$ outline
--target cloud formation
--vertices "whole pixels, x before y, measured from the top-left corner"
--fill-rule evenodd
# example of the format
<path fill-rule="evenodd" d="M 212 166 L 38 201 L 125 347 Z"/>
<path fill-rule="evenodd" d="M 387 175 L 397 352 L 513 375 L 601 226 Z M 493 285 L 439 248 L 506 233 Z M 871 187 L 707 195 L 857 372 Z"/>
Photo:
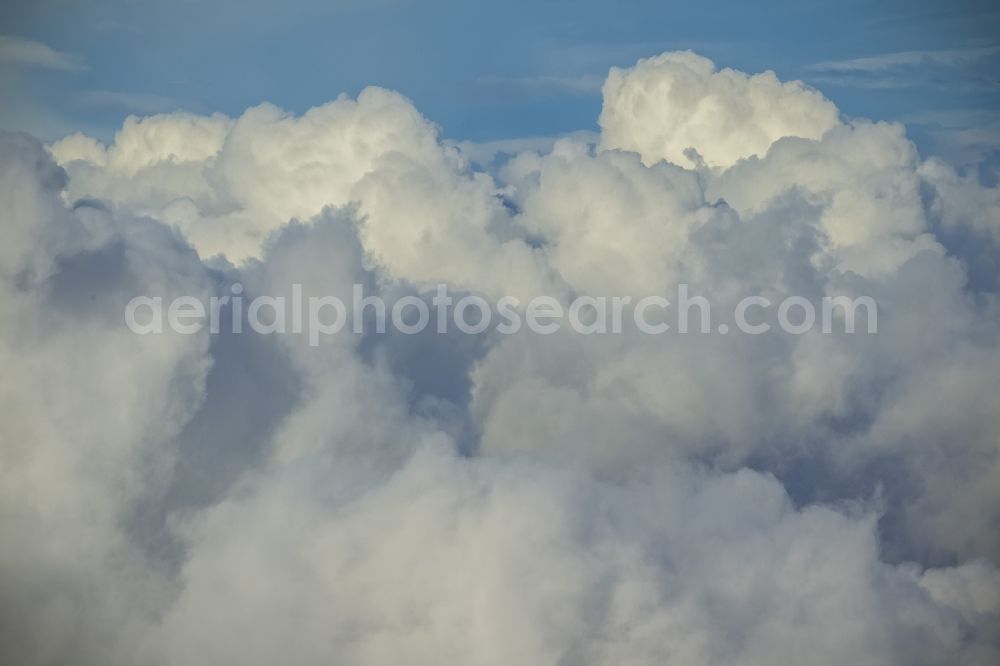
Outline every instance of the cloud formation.
<path fill-rule="evenodd" d="M 4 135 L 0 152 L 0 204 L 6 221 L 0 253 L 0 432 L 0 533 L 13 536 L 0 556 L 0 642 L 9 662 L 99 664 L 387 664 L 794 664 L 806 654 L 817 664 L 993 664 L 1000 655 L 1000 391 L 1000 329 L 995 262 L 1000 226 L 997 185 L 919 156 L 900 125 L 842 118 L 819 92 L 765 73 L 749 77 L 687 52 L 666 54 L 608 75 L 599 141 L 573 135 L 482 169 L 397 93 L 373 87 L 295 116 L 266 103 L 235 118 L 176 113 L 127 120 L 110 146 L 78 134 L 45 147 L 25 135 Z M 723 305 L 745 296 L 869 294 L 880 303 L 879 335 L 585 336 L 341 335 L 311 347 L 304 335 L 132 335 L 121 320 L 132 295 L 222 295 L 237 280 L 252 294 L 286 294 L 293 284 L 348 300 L 355 282 L 385 296 L 424 295 L 433 283 L 490 295 L 668 295 L 681 281 Z"/>

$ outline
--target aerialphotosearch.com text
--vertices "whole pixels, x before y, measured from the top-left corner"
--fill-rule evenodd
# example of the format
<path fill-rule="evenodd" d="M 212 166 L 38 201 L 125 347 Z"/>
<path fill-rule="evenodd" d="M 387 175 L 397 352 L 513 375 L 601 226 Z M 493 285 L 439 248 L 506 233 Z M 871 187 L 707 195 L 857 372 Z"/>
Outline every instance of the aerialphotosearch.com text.
<path fill-rule="evenodd" d="M 525 302 L 508 295 L 491 302 L 476 294 L 450 294 L 447 284 L 439 284 L 433 293 L 403 295 L 388 302 L 382 296 L 365 294 L 364 285 L 354 283 L 350 303 L 334 295 L 304 296 L 302 284 L 292 284 L 290 295 L 246 297 L 242 283 L 232 283 L 228 293 L 201 299 L 188 295 L 167 300 L 160 296 L 137 296 L 129 301 L 124 312 L 125 324 L 136 334 L 158 334 L 167 330 L 181 334 L 195 334 L 207 328 L 213 335 L 221 332 L 306 335 L 311 346 L 318 346 L 325 337 L 346 332 L 362 335 L 373 332 L 384 335 L 388 328 L 408 336 L 431 329 L 442 335 L 453 329 L 470 336 L 492 331 L 504 335 L 516 334 L 523 329 L 539 335 L 551 335 L 565 328 L 582 335 L 620 334 L 630 329 L 649 335 L 676 333 L 761 335 L 773 329 L 799 336 L 817 328 L 823 333 L 877 333 L 877 303 L 870 296 L 823 296 L 816 303 L 802 296 L 789 296 L 775 302 L 761 295 L 748 296 L 735 303 L 725 321 L 715 322 L 712 304 L 705 296 L 691 295 L 688 284 L 678 284 L 674 300 L 661 295 L 633 296 L 579 296 L 564 302 L 552 296 L 540 295 Z"/>

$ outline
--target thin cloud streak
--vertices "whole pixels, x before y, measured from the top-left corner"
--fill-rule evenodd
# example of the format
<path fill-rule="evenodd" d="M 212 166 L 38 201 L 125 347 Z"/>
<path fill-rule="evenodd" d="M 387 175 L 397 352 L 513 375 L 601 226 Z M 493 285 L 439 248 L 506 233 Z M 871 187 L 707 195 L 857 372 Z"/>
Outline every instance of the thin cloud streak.
<path fill-rule="evenodd" d="M 820 62 L 805 67 L 805 71 L 824 72 L 880 72 L 902 68 L 928 65 L 952 67 L 967 65 L 990 57 L 1000 52 L 1000 46 L 935 50 L 920 50 L 891 53 L 868 57 Z"/>
<path fill-rule="evenodd" d="M 76 105 L 81 108 L 92 109 L 116 109 L 141 114 L 153 114 L 178 110 L 190 107 L 180 99 L 159 95 L 121 91 L 99 90 L 91 90 L 76 94 L 73 99 Z"/>
<path fill-rule="evenodd" d="M 66 71 L 82 71 L 89 68 L 80 56 L 55 50 L 43 43 L 21 37 L 8 35 L 1 35 L 0 40 L 0 63 L 18 66 L 38 67 L 48 69 Z"/>

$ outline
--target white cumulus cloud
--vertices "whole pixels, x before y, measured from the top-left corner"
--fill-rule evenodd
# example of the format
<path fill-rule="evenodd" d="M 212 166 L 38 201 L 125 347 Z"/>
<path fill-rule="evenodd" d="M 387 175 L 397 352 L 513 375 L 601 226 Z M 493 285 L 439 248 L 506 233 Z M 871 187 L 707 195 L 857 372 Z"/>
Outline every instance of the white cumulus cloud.
<path fill-rule="evenodd" d="M 599 135 L 505 145 L 515 155 L 484 168 L 399 94 L 374 87 L 295 115 L 265 103 L 234 118 L 177 112 L 127 120 L 109 145 L 78 133 L 45 147 L 25 134 L 0 138 L 0 535 L 0 649 L 6 662 L 49 664 L 581 664 L 801 664 L 994 664 L 1000 652 L 1000 305 L 997 300 L 998 188 L 942 162 L 922 159 L 899 124 L 844 119 L 819 92 L 768 73 L 747 76 L 688 52 L 668 53 L 609 73 Z M 341 333 L 314 347 L 305 334 L 134 335 L 121 321 L 125 303 L 135 295 L 231 295 L 234 281 L 253 294 L 349 297 L 355 283 L 389 300 L 405 295 L 428 298 L 435 283 L 491 296 L 672 295 L 682 282 L 711 300 L 718 316 L 744 296 L 871 295 L 879 302 L 879 334 L 647 335 L 498 335 Z"/>

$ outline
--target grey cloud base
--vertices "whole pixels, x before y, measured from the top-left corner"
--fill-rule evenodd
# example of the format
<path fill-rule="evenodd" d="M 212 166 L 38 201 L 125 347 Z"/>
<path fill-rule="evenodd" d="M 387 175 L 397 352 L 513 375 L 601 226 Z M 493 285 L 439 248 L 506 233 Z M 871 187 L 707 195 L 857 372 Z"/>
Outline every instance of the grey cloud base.
<path fill-rule="evenodd" d="M 1000 657 L 1000 319 L 996 295 L 1000 190 L 937 160 L 922 160 L 899 125 L 840 119 L 830 101 L 803 86 L 722 69 L 692 53 L 662 55 L 609 75 L 599 143 L 570 137 L 544 152 L 522 152 L 489 173 L 476 168 L 400 95 L 374 88 L 294 117 L 266 104 L 235 119 L 175 114 L 128 120 L 110 147 L 78 134 L 46 147 L 21 134 L 0 138 L 0 442 L 0 647 L 3 663 L 56 664 L 720 664 L 994 664 Z M 132 335 L 121 321 L 125 303 L 136 294 L 219 296 L 236 280 L 251 294 L 287 295 L 292 285 L 349 302 L 355 282 L 389 298 L 443 283 L 490 296 L 670 294 L 681 281 L 725 307 L 746 295 L 871 295 L 879 301 L 879 335 L 640 336 L 341 335 L 312 348 L 304 335 Z"/>

